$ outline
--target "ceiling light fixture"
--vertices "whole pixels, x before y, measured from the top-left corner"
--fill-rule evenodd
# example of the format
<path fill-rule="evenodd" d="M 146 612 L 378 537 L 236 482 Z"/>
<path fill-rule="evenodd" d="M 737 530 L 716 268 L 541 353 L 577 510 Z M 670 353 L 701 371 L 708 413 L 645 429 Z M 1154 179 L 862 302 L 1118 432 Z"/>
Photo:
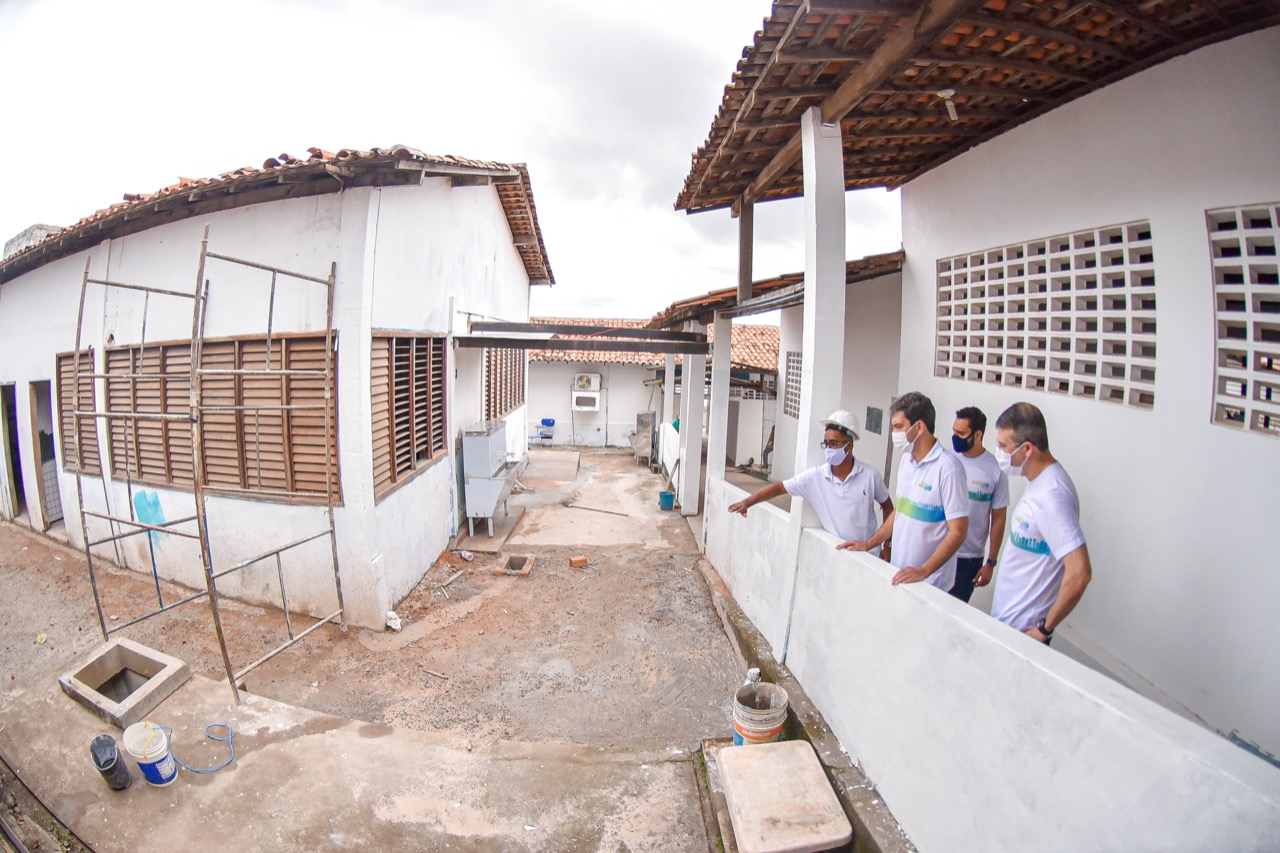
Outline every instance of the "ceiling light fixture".
<path fill-rule="evenodd" d="M 949 117 L 952 122 L 958 121 L 958 116 L 955 104 L 953 99 L 956 93 L 954 89 L 947 88 L 940 90 L 936 93 L 938 97 L 942 98 L 946 107 Z"/>

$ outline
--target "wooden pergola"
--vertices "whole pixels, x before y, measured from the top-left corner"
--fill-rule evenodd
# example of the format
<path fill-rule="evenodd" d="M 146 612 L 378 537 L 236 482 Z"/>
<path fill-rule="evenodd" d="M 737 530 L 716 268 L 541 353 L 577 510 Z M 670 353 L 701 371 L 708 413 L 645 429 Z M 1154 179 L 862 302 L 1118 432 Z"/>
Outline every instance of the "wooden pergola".
<path fill-rule="evenodd" d="M 1280 0 L 915 0 L 775 0 L 771 13 L 738 64 L 706 140 L 693 155 L 692 167 L 674 207 L 692 213 L 730 207 L 737 216 L 756 202 L 802 195 L 800 115 L 818 105 L 824 122 L 842 126 L 846 188 L 897 187 L 992 138 L 1097 89 L 1202 46 L 1280 23 Z"/>

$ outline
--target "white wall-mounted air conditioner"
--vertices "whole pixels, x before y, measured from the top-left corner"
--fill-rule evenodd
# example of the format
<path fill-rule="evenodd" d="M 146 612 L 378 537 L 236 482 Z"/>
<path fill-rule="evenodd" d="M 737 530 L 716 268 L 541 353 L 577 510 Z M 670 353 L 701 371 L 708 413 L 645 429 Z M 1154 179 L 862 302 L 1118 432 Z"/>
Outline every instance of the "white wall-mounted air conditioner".
<path fill-rule="evenodd" d="M 597 373 L 580 373 L 575 374 L 573 388 L 574 392 L 597 392 L 601 390 L 601 375 Z"/>
<path fill-rule="evenodd" d="M 581 391 L 575 389 L 572 393 L 572 411 L 595 412 L 600 411 L 600 399 L 601 395 L 599 391 Z"/>

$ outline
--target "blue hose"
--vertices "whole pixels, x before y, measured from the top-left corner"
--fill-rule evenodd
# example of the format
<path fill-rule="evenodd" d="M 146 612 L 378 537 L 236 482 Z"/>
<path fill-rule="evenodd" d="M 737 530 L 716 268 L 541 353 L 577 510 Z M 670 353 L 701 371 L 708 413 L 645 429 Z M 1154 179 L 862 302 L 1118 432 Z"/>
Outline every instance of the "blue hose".
<path fill-rule="evenodd" d="M 233 762 L 235 758 L 235 753 L 233 739 L 234 733 L 229 724 L 223 723 L 214 723 L 205 727 L 205 734 L 209 739 L 227 743 L 230 751 L 229 757 L 221 763 L 215 766 L 207 768 L 197 768 L 189 766 L 176 757 L 170 748 L 170 753 L 177 765 L 191 772 L 200 773 L 210 773 L 218 771 Z M 173 728 L 168 726 L 158 726 L 157 728 L 168 732 L 171 746 L 173 741 Z M 218 726 L 226 731 L 225 737 L 213 734 L 211 730 Z"/>

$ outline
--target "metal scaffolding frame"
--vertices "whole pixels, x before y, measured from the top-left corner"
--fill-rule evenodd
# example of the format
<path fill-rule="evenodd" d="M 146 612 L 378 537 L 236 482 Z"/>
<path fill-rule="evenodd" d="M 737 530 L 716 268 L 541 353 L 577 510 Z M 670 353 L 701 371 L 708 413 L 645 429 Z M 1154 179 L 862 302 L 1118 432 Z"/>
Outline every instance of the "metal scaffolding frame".
<path fill-rule="evenodd" d="M 336 451 L 333 312 L 337 262 L 331 263 L 328 277 L 322 278 L 209 251 L 209 229 L 206 225 L 201 245 L 195 290 L 191 293 L 91 278 L 86 260 L 79 301 L 73 367 L 72 438 L 76 453 L 75 478 L 82 538 L 100 627 L 104 641 L 125 628 L 206 596 L 234 702 L 240 704 L 239 683 L 248 673 L 330 621 L 346 631 L 334 516 L 335 459 Z M 203 458 L 204 416 L 208 412 L 254 412 L 255 432 L 259 431 L 261 411 L 324 411 L 326 528 L 216 571 L 209 540 L 205 503 L 209 486 Z M 136 430 L 132 442 L 126 437 L 121 443 L 124 453 L 123 467 L 130 516 L 112 515 L 105 459 L 108 454 L 98 450 L 98 467 L 106 513 L 91 511 L 85 505 L 82 417 L 106 422 L 109 437 L 112 421 L 188 422 L 191 430 L 192 493 L 195 506 L 194 514 L 157 525 L 138 520 L 134 508 L 133 459 L 138 454 Z M 125 564 L 117 543 L 131 536 L 158 533 L 198 540 L 206 589 L 170 603 L 164 601 L 153 549 L 149 554 L 158 607 L 119 625 L 108 627 L 94 564 L 93 547 L 111 543 L 121 564 Z M 177 375 L 162 368 L 155 372 L 146 371 L 146 330 L 151 296 L 193 300 L 188 414 L 112 410 L 109 399 L 103 407 L 84 407 L 80 379 L 158 380 Z M 264 368 L 205 368 L 202 362 L 210 287 L 205 271 L 211 260 L 270 273 Z M 221 620 L 218 580 L 274 557 L 288 639 L 239 671 L 233 667 Z M 143 292 L 142 322 L 136 373 L 110 373 L 104 361 L 100 370 L 82 374 L 81 363 L 86 296 L 90 285 Z M 274 320 L 277 282 L 282 277 L 326 287 L 325 362 L 323 370 L 287 369 L 282 346 L 279 369 L 271 368 L 275 335 Z M 292 626 L 281 554 L 327 536 L 338 609 L 297 634 Z M 324 380 L 323 403 L 289 405 L 282 395 L 281 405 L 205 405 L 201 378 L 207 376 L 239 377 L 248 376 L 308 376 Z M 272 497 L 313 497 L 310 493 L 287 490 L 226 489 L 214 486 L 214 494 L 250 494 Z M 109 522 L 110 535 L 90 540 L 88 518 Z M 255 441 L 256 463 L 261 471 L 261 441 Z M 196 530 L 178 528 L 195 521 Z"/>

